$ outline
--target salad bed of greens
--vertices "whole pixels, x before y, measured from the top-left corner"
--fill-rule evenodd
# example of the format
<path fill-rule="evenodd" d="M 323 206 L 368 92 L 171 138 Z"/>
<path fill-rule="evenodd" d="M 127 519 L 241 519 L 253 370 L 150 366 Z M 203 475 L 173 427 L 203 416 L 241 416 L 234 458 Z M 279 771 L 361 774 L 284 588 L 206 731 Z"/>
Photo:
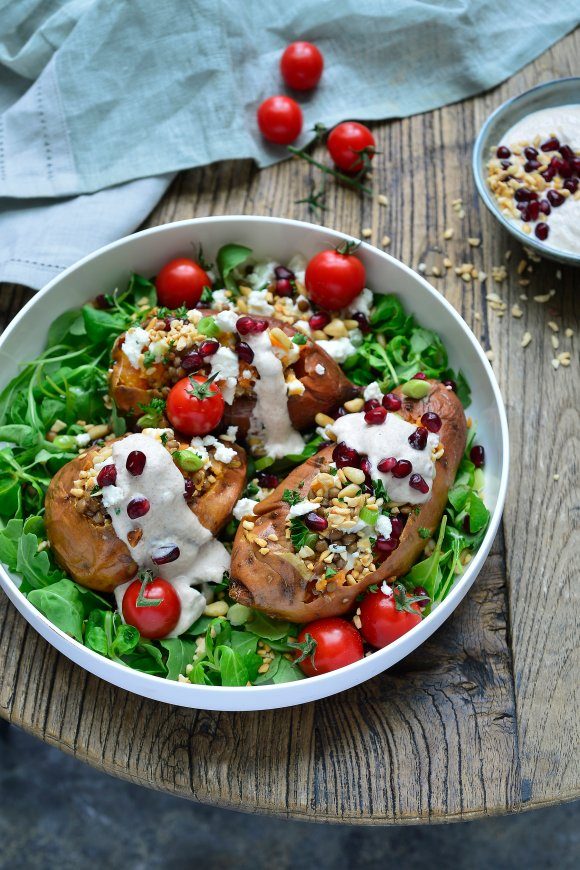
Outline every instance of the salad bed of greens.
<path fill-rule="evenodd" d="M 115 435 L 125 434 L 126 426 L 107 396 L 107 378 L 112 344 L 128 328 L 144 321 L 156 303 L 155 285 L 141 276 L 132 275 L 126 290 L 103 297 L 106 308 L 89 305 L 62 314 L 50 326 L 45 350 L 21 370 L 0 393 L 0 560 L 20 581 L 20 592 L 59 629 L 98 654 L 137 670 L 172 680 L 187 672 L 190 683 L 231 686 L 286 682 L 304 677 L 293 661 L 297 625 L 273 619 L 233 602 L 227 596 L 227 576 L 214 592 L 229 605 L 226 616 L 201 618 L 181 637 L 152 642 L 141 637 L 137 629 L 122 622 L 112 597 L 101 596 L 69 579 L 53 560 L 45 533 L 43 517 L 45 492 L 52 477 L 61 466 L 78 456 L 79 440 L 86 430 L 78 421 L 94 424 L 111 422 Z M 370 321 L 372 329 L 342 367 L 353 382 L 362 386 L 377 380 L 385 393 L 422 371 L 428 378 L 455 379 L 463 406 L 470 404 L 470 390 L 463 376 L 449 369 L 446 349 L 437 334 L 418 325 L 394 295 L 375 295 Z M 468 458 L 475 432 L 471 428 L 466 451 L 448 499 L 433 551 L 402 579 L 409 591 L 421 585 L 436 604 L 445 598 L 462 567 L 461 558 L 480 547 L 490 516 L 482 500 L 483 474 Z M 234 271 L 252 252 L 240 245 L 228 245 L 218 253 L 215 289 L 236 287 Z M 249 481 L 257 471 L 270 466 L 273 472 L 284 473 L 316 452 L 323 441 L 319 435 L 312 435 L 302 452 L 274 462 L 267 457 L 249 462 Z M 267 673 L 258 673 L 264 648 L 275 655 Z M 238 522 L 232 519 L 220 537 L 231 542 Z M 46 435 L 57 419 L 66 425 L 52 441 Z M 201 302 L 211 303 L 211 290 Z M 244 494 L 253 496 L 251 483 Z M 154 407 L 143 411 L 155 415 Z"/>

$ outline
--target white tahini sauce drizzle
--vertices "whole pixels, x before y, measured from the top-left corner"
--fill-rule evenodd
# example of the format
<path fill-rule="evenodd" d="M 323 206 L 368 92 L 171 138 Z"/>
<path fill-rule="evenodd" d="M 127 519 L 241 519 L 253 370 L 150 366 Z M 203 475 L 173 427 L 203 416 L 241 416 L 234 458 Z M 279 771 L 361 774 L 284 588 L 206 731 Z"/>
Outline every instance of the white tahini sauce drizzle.
<path fill-rule="evenodd" d="M 257 399 L 252 418 L 252 431 L 264 439 L 267 455 L 274 458 L 279 458 L 291 453 L 300 453 L 304 446 L 304 438 L 293 428 L 290 418 L 286 398 L 286 387 L 282 363 L 274 354 L 268 330 L 261 333 L 246 336 L 246 340 L 254 352 L 253 364 L 260 375 L 253 388 Z"/>
<path fill-rule="evenodd" d="M 179 636 L 202 614 L 206 601 L 201 592 L 190 587 L 207 582 L 219 582 L 229 566 L 230 558 L 226 550 L 199 521 L 184 499 L 184 478 L 174 463 L 169 452 L 154 438 L 139 433 L 130 435 L 112 444 L 112 457 L 94 467 L 98 471 L 106 464 L 114 463 L 117 471 L 116 485 L 103 487 L 103 504 L 109 513 L 114 530 L 118 537 L 125 542 L 133 558 L 140 568 L 149 570 L 173 584 L 181 601 L 181 614 L 178 624 L 169 636 Z M 175 561 L 157 566 L 152 561 L 151 554 L 158 547 L 170 544 L 179 546 L 180 556 Z M 138 495 L 147 498 L 151 509 L 142 517 L 132 521 L 127 514 L 127 504 Z M 142 474 L 134 477 L 126 469 L 127 455 L 137 449 L 146 455 L 146 463 Z M 129 544 L 128 533 L 137 528 L 142 528 L 142 537 L 134 548 Z M 120 611 L 126 584 L 115 589 L 116 600 Z"/>
<path fill-rule="evenodd" d="M 500 144 L 509 147 L 524 142 L 529 145 L 538 135 L 543 141 L 555 134 L 561 144 L 569 145 L 576 153 L 580 150 L 580 104 L 570 104 L 541 110 L 527 115 L 506 132 Z M 575 254 L 580 253 L 580 198 L 570 195 L 561 206 L 552 209 L 546 221 L 550 229 L 548 237 L 544 243 L 548 247 Z M 509 219 L 521 226 L 522 222 L 518 219 Z"/>
<path fill-rule="evenodd" d="M 229 348 L 221 344 L 218 351 L 210 357 L 208 359 L 211 365 L 211 375 L 218 373 L 217 382 L 223 395 L 224 401 L 228 404 L 232 404 L 235 396 L 235 390 L 239 373 L 239 360 L 236 354 Z"/>
<path fill-rule="evenodd" d="M 379 425 L 370 425 L 365 422 L 363 412 L 346 415 L 337 419 L 331 427 L 339 442 L 344 442 L 362 454 L 367 454 L 372 467 L 371 476 L 373 480 L 381 479 L 392 501 L 399 503 L 421 504 L 429 499 L 436 470 L 432 455 L 439 442 L 439 435 L 429 433 L 425 450 L 416 450 L 409 444 L 408 437 L 418 428 L 395 413 L 388 413 L 385 422 Z M 429 487 L 429 492 L 424 494 L 409 486 L 410 475 L 401 479 L 395 478 L 391 472 L 383 473 L 378 470 L 379 461 L 389 457 L 409 460 L 413 466 L 411 474 L 416 473 L 421 475 Z"/>

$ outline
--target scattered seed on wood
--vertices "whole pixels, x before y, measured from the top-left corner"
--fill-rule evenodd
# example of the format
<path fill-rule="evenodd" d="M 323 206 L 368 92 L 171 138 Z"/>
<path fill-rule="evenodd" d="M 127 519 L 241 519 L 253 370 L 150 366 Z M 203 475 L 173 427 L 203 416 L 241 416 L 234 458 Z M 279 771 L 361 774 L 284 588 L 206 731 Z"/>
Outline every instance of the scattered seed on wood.
<path fill-rule="evenodd" d="M 494 357 L 494 353 L 491 349 L 487 351 L 486 351 L 485 355 L 490 362 L 493 361 Z"/>
<path fill-rule="evenodd" d="M 548 325 L 550 329 L 554 332 L 558 332 L 559 330 L 559 325 L 554 321 L 548 321 Z"/>
<path fill-rule="evenodd" d="M 448 240 L 452 238 L 454 232 L 452 228 L 446 228 L 443 234 L 443 239 Z"/>
<path fill-rule="evenodd" d="M 531 333 L 527 331 L 524 334 L 521 341 L 521 347 L 524 348 L 528 346 L 531 342 L 532 341 L 532 337 Z"/>
<path fill-rule="evenodd" d="M 516 304 L 514 304 L 511 309 L 511 313 L 513 317 L 518 318 L 522 317 L 523 313 L 522 309 Z"/>
<path fill-rule="evenodd" d="M 568 338 L 569 338 L 573 337 L 574 333 L 573 329 L 569 328 L 566 328 L 565 332 L 565 336 Z"/>
<path fill-rule="evenodd" d="M 385 206 L 389 205 L 388 204 L 388 198 L 387 196 L 383 194 L 379 194 L 377 197 L 377 201 L 380 205 Z"/>
<path fill-rule="evenodd" d="M 468 244 L 472 247 L 479 247 L 481 243 L 481 239 L 477 237 L 468 237 Z"/>
<path fill-rule="evenodd" d="M 560 365 L 560 361 L 556 358 L 555 358 L 551 360 L 552 367 L 556 370 L 558 369 Z"/>
<path fill-rule="evenodd" d="M 362 237 L 365 238 L 370 238 L 372 235 L 372 229 L 370 228 L 364 228 L 362 231 Z"/>
<path fill-rule="evenodd" d="M 381 244 L 383 247 L 387 247 L 391 244 L 391 239 L 388 235 L 384 235 L 381 240 Z"/>
<path fill-rule="evenodd" d="M 535 301 L 541 304 L 547 303 L 551 299 L 554 294 L 555 296 L 555 290 L 551 290 L 544 294 L 536 295 L 533 297 Z"/>

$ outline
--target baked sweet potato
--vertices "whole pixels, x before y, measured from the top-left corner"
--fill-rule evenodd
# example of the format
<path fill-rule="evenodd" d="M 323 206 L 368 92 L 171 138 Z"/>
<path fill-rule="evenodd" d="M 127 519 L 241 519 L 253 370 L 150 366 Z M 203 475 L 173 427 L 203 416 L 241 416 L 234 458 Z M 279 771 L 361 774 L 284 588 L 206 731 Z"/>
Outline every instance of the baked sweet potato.
<path fill-rule="evenodd" d="M 45 500 L 45 515 L 47 536 L 57 562 L 70 576 L 82 585 L 100 592 L 110 593 L 119 585 L 134 578 L 138 570 L 127 546 L 116 534 L 109 519 L 97 522 L 88 513 L 81 510 L 80 499 L 71 492 L 82 471 L 92 468 L 95 456 L 100 448 L 95 446 L 83 456 L 73 460 L 61 468 L 50 483 Z M 246 457 L 243 448 L 232 445 L 238 455 L 239 464 L 235 467 L 218 463 L 221 472 L 212 484 L 189 502 L 189 506 L 204 526 L 216 535 L 225 523 L 244 488 L 246 475 Z M 182 450 L 190 445 L 182 444 Z"/>
<path fill-rule="evenodd" d="M 432 532 L 437 528 L 445 507 L 448 491 L 455 478 L 466 445 L 466 423 L 463 409 L 456 395 L 437 382 L 431 382 L 431 394 L 423 400 L 413 400 L 403 396 L 402 417 L 414 422 L 426 411 L 433 411 L 441 417 L 440 443 L 444 446 L 444 455 L 436 461 L 436 473 L 429 499 L 409 514 L 397 547 L 378 567 L 354 585 L 346 585 L 346 569 L 341 570 L 332 577 L 332 592 L 317 592 L 315 583 L 325 568 L 324 564 L 317 565 L 315 570 L 307 570 L 304 559 L 297 555 L 291 542 L 286 535 L 286 523 L 290 508 L 282 498 L 285 490 L 297 490 L 307 495 L 314 477 L 327 469 L 332 459 L 333 445 L 329 445 L 292 472 L 267 499 L 257 505 L 251 518 L 256 523 L 251 533 L 241 525 L 236 536 L 232 554 L 230 595 L 238 602 L 265 611 L 270 615 L 303 624 L 321 617 L 340 615 L 350 610 L 361 591 L 370 585 L 405 575 L 418 559 L 426 543 L 418 532 L 419 528 L 427 528 Z M 256 538 L 267 542 L 267 547 L 261 547 Z"/>
<path fill-rule="evenodd" d="M 302 345 L 299 359 L 292 367 L 296 377 L 305 386 L 302 394 L 288 396 L 288 408 L 291 421 L 295 429 L 302 431 L 313 428 L 316 414 L 320 412 L 324 413 L 359 394 L 359 389 L 348 380 L 337 363 L 316 343 L 307 338 L 306 344 Z M 124 334 L 115 341 L 112 354 L 113 363 L 109 379 L 109 391 L 120 414 L 135 418 L 142 413 L 140 406 L 148 405 L 154 397 L 164 397 L 172 383 L 167 379 L 165 367 L 162 363 L 152 364 L 147 375 L 144 369 L 133 367 L 122 350 Z M 249 428 L 251 416 L 256 400 L 251 394 L 237 395 L 232 404 L 227 404 L 222 422 L 223 429 L 235 424 L 238 428 L 238 437 L 245 437 Z M 259 318 L 268 320 L 270 328 L 277 327 L 290 337 L 297 333 L 295 327 L 272 318 Z M 240 371 L 248 370 L 248 363 L 240 362 Z M 217 313 L 210 310 L 202 310 L 204 316 Z M 321 365 L 325 372 L 319 374 Z"/>

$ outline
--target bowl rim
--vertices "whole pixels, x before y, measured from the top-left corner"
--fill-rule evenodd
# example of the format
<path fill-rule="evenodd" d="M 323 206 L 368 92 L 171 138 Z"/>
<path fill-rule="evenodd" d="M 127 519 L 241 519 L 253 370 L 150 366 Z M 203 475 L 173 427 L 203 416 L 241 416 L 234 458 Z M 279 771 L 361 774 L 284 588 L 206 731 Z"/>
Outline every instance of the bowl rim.
<path fill-rule="evenodd" d="M 294 682 L 269 685 L 236 687 L 187 685 L 135 670 L 102 657 L 56 627 L 28 601 L 15 584 L 4 565 L 0 564 L 0 580 L 5 592 L 31 625 L 53 646 L 78 666 L 114 685 L 150 699 L 191 708 L 231 711 L 271 709 L 296 705 L 323 698 L 365 682 L 393 665 L 381 665 L 382 661 L 394 653 L 397 662 L 408 653 L 396 657 L 397 651 L 406 646 L 409 638 L 420 632 L 421 638 L 408 652 L 414 651 L 449 617 L 474 582 L 489 553 L 501 520 L 508 484 L 510 444 L 506 412 L 498 383 L 490 363 L 471 329 L 449 301 L 421 275 L 393 256 L 357 238 L 361 250 L 383 259 L 396 269 L 401 270 L 421 285 L 427 296 L 436 301 L 457 324 L 472 346 L 490 385 L 500 422 L 499 443 L 499 475 L 497 499 L 486 534 L 477 552 L 446 598 L 422 622 L 390 645 L 338 670 Z M 34 295 L 9 324 L 0 338 L 0 352 L 11 333 L 58 284 L 81 267 L 138 238 L 171 233 L 175 227 L 194 227 L 204 224 L 256 224 L 273 224 L 294 227 L 322 238 L 327 246 L 329 236 L 339 242 L 354 239 L 351 235 L 319 225 L 287 218 L 247 215 L 226 215 L 194 218 L 158 225 L 124 237 L 100 248 L 68 267 Z M 91 669 L 69 654 L 73 649 L 93 663 Z M 183 701 L 162 697 L 169 681 L 172 695 L 183 694 Z M 295 699 L 285 697 L 293 685 L 302 688 Z M 188 703 L 187 693 L 195 692 L 195 704 Z M 370 672 L 359 678 L 362 670 Z M 233 698 L 234 702 L 228 703 L 225 698 Z M 369 661 L 375 662 L 369 670 Z"/>
<path fill-rule="evenodd" d="M 483 151 L 488 132 L 492 125 L 497 119 L 506 114 L 521 100 L 536 92 L 553 88 L 563 83 L 576 82 L 580 88 L 580 76 L 569 76 L 564 78 L 554 79 L 537 85 L 509 98 L 497 107 L 487 118 L 483 124 L 475 140 L 472 152 L 472 170 L 478 194 L 491 214 L 510 234 L 524 245 L 536 252 L 544 258 L 551 259 L 571 265 L 580 266 L 580 254 L 574 254 L 554 248 L 548 249 L 532 236 L 525 233 L 503 215 L 496 205 L 493 197 L 487 186 L 483 171 Z"/>

